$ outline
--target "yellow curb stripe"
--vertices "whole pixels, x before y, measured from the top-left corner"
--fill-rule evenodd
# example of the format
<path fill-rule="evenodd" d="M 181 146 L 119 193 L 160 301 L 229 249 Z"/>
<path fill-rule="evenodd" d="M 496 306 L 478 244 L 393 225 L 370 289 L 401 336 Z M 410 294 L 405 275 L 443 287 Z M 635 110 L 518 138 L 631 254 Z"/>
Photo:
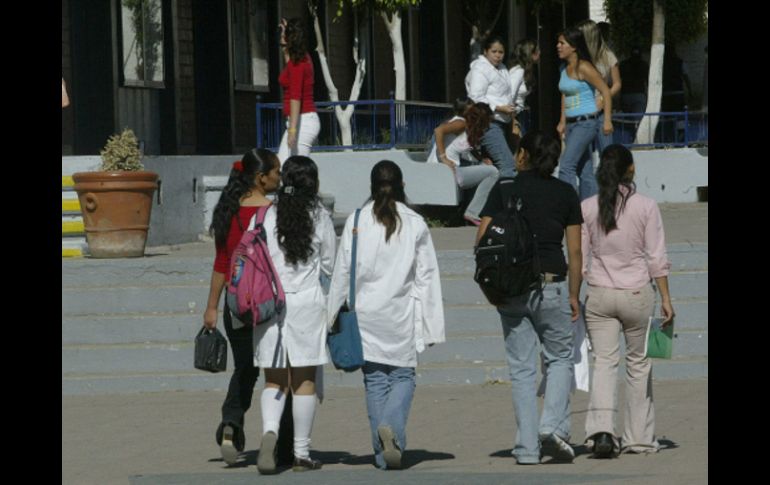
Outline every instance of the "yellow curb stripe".
<path fill-rule="evenodd" d="M 74 187 L 74 181 L 72 177 L 73 176 L 62 176 L 62 188 L 69 187 Z"/>
<path fill-rule="evenodd" d="M 62 199 L 62 212 L 81 212 L 81 208 L 78 199 Z"/>
<path fill-rule="evenodd" d="M 82 249 L 78 248 L 62 248 L 62 257 L 82 257 L 83 255 Z"/>
<path fill-rule="evenodd" d="M 80 234 L 84 233 L 84 223 L 81 221 L 62 221 L 62 234 Z"/>

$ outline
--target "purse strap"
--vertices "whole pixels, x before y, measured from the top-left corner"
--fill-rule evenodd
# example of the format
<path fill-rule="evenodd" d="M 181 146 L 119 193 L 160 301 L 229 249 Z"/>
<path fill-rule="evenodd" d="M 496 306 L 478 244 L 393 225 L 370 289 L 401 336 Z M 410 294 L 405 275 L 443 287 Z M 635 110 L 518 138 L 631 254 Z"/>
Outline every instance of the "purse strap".
<path fill-rule="evenodd" d="M 351 268 L 350 275 L 349 302 L 351 312 L 355 311 L 355 290 L 357 250 L 357 238 L 359 217 L 361 209 L 359 207 L 355 213 L 352 244 Z"/>

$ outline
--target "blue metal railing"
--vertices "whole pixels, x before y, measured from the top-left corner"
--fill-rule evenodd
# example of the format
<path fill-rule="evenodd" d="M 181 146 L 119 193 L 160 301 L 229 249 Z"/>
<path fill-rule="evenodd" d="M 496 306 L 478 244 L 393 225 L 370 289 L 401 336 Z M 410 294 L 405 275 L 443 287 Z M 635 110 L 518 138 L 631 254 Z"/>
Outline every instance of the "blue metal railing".
<path fill-rule="evenodd" d="M 613 141 L 624 145 L 630 148 L 655 147 L 678 147 L 708 144 L 708 113 L 699 111 L 683 111 L 681 112 L 637 113 L 613 113 Z M 641 144 L 634 143 L 641 120 L 646 116 L 658 116 L 658 123 L 654 135 L 649 137 L 653 143 Z"/>
<path fill-rule="evenodd" d="M 452 115 L 451 104 L 386 99 L 315 103 L 321 123 L 321 129 L 317 143 L 312 147 L 313 151 L 328 151 L 348 149 L 363 150 L 402 148 L 424 149 L 429 142 L 436 126 Z M 678 112 L 644 113 L 613 113 L 613 141 L 629 147 L 673 147 L 708 144 L 708 113 L 684 111 Z M 281 103 L 256 103 L 256 146 L 277 151 L 285 128 L 285 120 L 283 116 Z M 344 109 L 347 105 L 355 106 L 351 119 L 352 145 L 343 145 L 334 107 L 339 106 Z M 659 116 L 652 144 L 634 144 L 639 125 L 643 116 Z"/>

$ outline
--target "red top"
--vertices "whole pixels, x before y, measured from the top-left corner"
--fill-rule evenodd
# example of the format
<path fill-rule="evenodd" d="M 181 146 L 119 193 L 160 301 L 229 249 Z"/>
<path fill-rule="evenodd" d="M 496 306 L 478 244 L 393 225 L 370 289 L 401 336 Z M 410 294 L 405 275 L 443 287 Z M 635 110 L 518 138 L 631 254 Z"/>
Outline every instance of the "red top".
<path fill-rule="evenodd" d="M 289 61 L 279 77 L 279 83 L 284 90 L 283 105 L 284 117 L 290 117 L 290 100 L 300 100 L 300 113 L 317 112 L 313 99 L 314 76 L 313 65 L 310 56 L 307 54 L 300 62 Z"/>
<path fill-rule="evenodd" d="M 227 240 L 226 247 L 216 246 L 216 257 L 214 263 L 214 271 L 225 274 L 226 276 L 226 282 L 230 282 L 230 259 L 249 223 L 251 219 L 256 213 L 259 207 L 254 206 L 252 207 L 240 207 L 237 216 L 240 219 L 241 225 L 240 228 L 235 215 L 233 215 Z"/>

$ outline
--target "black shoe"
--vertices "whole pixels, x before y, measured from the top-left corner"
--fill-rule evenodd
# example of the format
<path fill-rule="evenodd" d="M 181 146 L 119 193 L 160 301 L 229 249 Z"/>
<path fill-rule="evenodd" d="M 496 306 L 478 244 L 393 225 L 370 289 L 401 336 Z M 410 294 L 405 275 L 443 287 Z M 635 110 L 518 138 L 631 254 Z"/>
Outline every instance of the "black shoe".
<path fill-rule="evenodd" d="M 321 469 L 322 463 L 318 460 L 313 459 L 309 457 L 305 458 L 295 456 L 292 470 L 296 472 L 300 472 Z"/>
<path fill-rule="evenodd" d="M 593 453 L 595 458 L 612 458 L 614 454 L 614 443 L 612 437 L 609 433 L 603 432 L 594 435 L 594 440 Z"/>
<path fill-rule="evenodd" d="M 571 463 L 575 456 L 574 449 L 570 446 L 568 442 L 554 433 L 550 434 L 540 434 L 541 453 L 542 455 L 551 456 L 554 460 Z"/>
<path fill-rule="evenodd" d="M 258 471 L 262 474 L 273 474 L 277 472 L 276 461 L 276 448 L 277 436 L 273 431 L 269 431 L 263 435 L 257 462 Z"/>

